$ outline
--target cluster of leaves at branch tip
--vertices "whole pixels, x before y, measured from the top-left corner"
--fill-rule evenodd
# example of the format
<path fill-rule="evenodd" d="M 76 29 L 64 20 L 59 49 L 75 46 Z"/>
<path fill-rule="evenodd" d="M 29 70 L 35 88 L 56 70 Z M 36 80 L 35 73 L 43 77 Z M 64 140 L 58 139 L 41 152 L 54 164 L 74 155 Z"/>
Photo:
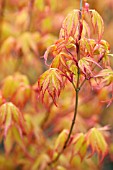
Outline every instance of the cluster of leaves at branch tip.
<path fill-rule="evenodd" d="M 46 91 L 53 101 L 57 107 L 57 100 L 62 90 L 65 86 L 67 81 L 73 84 L 76 91 L 81 88 L 77 86 L 78 69 L 80 76 L 80 85 L 85 80 L 89 81 L 91 88 L 101 88 L 107 86 L 112 86 L 113 82 L 113 71 L 110 67 L 110 63 L 109 59 L 110 53 L 110 47 L 107 41 L 103 40 L 102 38 L 104 31 L 104 24 L 102 19 L 100 15 L 94 10 L 89 10 L 88 6 L 81 11 L 81 19 L 79 10 L 74 10 L 68 14 L 68 15 L 64 20 L 60 31 L 59 38 L 55 43 L 48 48 L 44 55 L 45 63 L 50 67 L 47 71 L 41 75 L 38 81 L 38 93 L 41 97 L 44 103 L 44 96 Z M 108 152 L 108 146 L 101 132 L 97 129 L 93 128 L 86 134 L 81 133 L 73 137 L 72 143 L 75 149 L 74 151 L 74 155 L 79 154 L 81 160 L 83 160 L 90 148 L 92 153 L 88 155 L 91 157 L 95 152 L 99 155 L 100 163 Z M 61 152 L 64 146 L 69 133 L 64 129 L 59 136 L 56 141 L 55 148 L 55 155 Z M 52 57 L 52 62 L 48 64 L 48 59 Z M 81 36 L 80 35 L 80 24 L 82 25 Z M 78 56 L 78 45 L 79 47 L 79 59 Z"/>
<path fill-rule="evenodd" d="M 41 97 L 44 103 L 44 94 L 47 92 L 52 99 L 55 104 L 60 94 L 62 89 L 65 87 L 66 81 L 70 81 L 77 89 L 77 85 L 78 67 L 80 71 L 80 83 L 82 83 L 84 79 L 88 80 L 92 88 L 96 87 L 101 88 L 102 86 L 106 86 L 111 85 L 113 81 L 111 72 L 113 72 L 110 66 L 109 55 L 110 57 L 110 47 L 107 41 L 103 40 L 102 38 L 104 31 L 104 24 L 102 19 L 98 12 L 94 10 L 90 10 L 85 7 L 81 12 L 81 20 L 79 14 L 80 10 L 74 10 L 68 14 L 68 15 L 64 20 L 60 31 L 59 38 L 55 43 L 48 48 L 44 55 L 45 63 L 50 67 L 47 71 L 41 75 L 38 81 L 38 93 Z M 81 37 L 79 40 L 79 26 L 80 22 L 82 25 Z M 80 58 L 78 59 L 77 53 L 78 43 L 80 47 Z M 52 57 L 52 62 L 48 64 L 48 59 Z M 108 76 L 109 68 L 110 70 L 110 76 Z"/>

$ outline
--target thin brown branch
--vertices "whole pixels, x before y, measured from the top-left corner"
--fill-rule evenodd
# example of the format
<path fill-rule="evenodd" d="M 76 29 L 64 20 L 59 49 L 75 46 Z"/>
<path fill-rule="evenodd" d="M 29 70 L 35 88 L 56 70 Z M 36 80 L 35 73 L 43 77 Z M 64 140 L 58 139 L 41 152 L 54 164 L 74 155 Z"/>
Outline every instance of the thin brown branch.
<path fill-rule="evenodd" d="M 67 147 L 72 133 L 75 123 L 77 113 L 78 107 L 78 102 L 80 87 L 79 89 L 80 74 L 80 68 L 78 67 L 77 82 L 76 88 L 74 84 L 75 83 L 72 83 L 74 88 L 76 92 L 75 101 L 75 106 L 73 118 L 71 126 L 69 132 L 68 136 L 61 151 L 62 152 L 59 152 L 57 156 L 53 161 L 49 163 L 49 167 L 50 166 L 56 162 Z M 80 1 L 80 5 L 79 20 L 79 30 L 78 39 L 78 43 L 76 44 L 77 50 L 76 48 L 77 53 L 78 61 L 80 60 L 80 42 L 82 30 L 82 25 L 81 21 L 82 17 L 81 13 L 82 9 L 82 0 Z"/>
<path fill-rule="evenodd" d="M 78 100 L 79 94 L 78 96 L 80 89 L 79 88 L 80 74 L 80 68 L 78 67 L 77 82 L 76 88 L 74 84 L 75 83 L 72 83 L 74 88 L 76 92 L 75 101 L 75 107 L 74 114 L 72 122 L 68 136 L 63 148 L 63 151 L 67 146 L 69 141 L 74 127 L 77 113 L 78 107 Z M 77 52 L 78 62 L 80 59 L 80 42 L 79 44 L 81 37 L 82 29 L 82 25 L 81 21 L 82 17 L 81 13 L 82 9 L 82 0 L 80 1 L 80 5 L 79 20 L 79 30 L 78 41 L 77 48 Z"/>

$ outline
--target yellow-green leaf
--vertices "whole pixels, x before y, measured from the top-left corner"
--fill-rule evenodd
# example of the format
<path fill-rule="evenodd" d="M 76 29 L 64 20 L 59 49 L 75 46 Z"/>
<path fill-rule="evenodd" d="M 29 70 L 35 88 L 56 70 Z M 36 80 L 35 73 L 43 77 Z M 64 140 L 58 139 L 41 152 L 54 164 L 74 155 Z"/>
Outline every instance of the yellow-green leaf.
<path fill-rule="evenodd" d="M 55 149 L 59 154 L 63 148 L 64 145 L 67 139 L 68 133 L 68 131 L 67 130 L 63 130 L 59 135 L 56 140 L 55 145 Z"/>
<path fill-rule="evenodd" d="M 18 127 L 22 130 L 24 129 L 24 119 L 22 114 L 16 106 L 10 102 L 8 102 L 6 103 L 1 105 L 0 110 L 0 126 L 3 126 L 4 128 L 4 136 L 6 136 L 9 128 L 14 124 L 19 126 Z"/>
<path fill-rule="evenodd" d="M 93 128 L 87 133 L 86 140 L 87 138 L 87 143 L 90 147 L 91 145 L 91 154 L 90 156 L 92 156 L 96 151 L 99 157 L 99 160 L 102 161 L 108 152 L 108 146 L 102 133 L 98 129 L 94 128 Z"/>
<path fill-rule="evenodd" d="M 72 10 L 74 11 L 70 12 L 63 22 L 62 27 L 60 31 L 60 37 L 62 37 L 67 38 L 71 36 L 77 38 L 78 34 L 77 36 L 77 29 L 79 22 L 79 10 Z"/>
<path fill-rule="evenodd" d="M 81 134 L 76 135 L 73 140 L 74 148 L 74 154 L 79 154 L 80 158 L 81 158 L 81 160 L 85 157 L 87 149 L 87 145 L 86 141 L 85 136 L 83 133 L 79 133 Z"/>
<path fill-rule="evenodd" d="M 104 31 L 104 25 L 102 17 L 101 17 L 97 11 L 93 10 L 91 10 L 92 20 L 92 22 L 95 32 L 97 28 L 98 35 L 99 41 L 101 39 Z"/>

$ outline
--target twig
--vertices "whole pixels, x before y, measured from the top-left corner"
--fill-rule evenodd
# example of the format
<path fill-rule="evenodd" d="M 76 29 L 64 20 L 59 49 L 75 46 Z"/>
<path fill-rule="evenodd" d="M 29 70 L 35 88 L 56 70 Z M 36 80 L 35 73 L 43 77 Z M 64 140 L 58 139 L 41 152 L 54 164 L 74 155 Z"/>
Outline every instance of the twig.
<path fill-rule="evenodd" d="M 48 164 L 50 166 L 56 162 L 59 158 L 63 152 L 67 147 L 72 133 L 75 123 L 77 113 L 78 105 L 78 100 L 80 88 L 79 88 L 80 72 L 80 68 L 78 67 L 77 66 L 78 70 L 77 80 L 77 84 L 76 88 L 73 82 L 72 83 L 74 88 L 76 92 L 75 101 L 75 105 L 74 114 L 71 126 L 69 132 L 68 136 L 61 151 L 62 152 L 59 152 L 56 158 Z M 79 20 L 79 30 L 78 39 L 78 43 L 76 45 L 77 49 L 76 49 L 78 60 L 79 62 L 80 58 L 80 42 L 82 30 L 82 25 L 81 21 L 82 17 L 81 15 L 82 7 L 82 0 L 80 0 L 80 5 Z"/>
<path fill-rule="evenodd" d="M 72 122 L 68 136 L 63 148 L 63 150 L 66 148 L 70 139 L 71 133 L 72 135 L 72 130 L 73 130 L 76 118 L 78 106 L 78 95 L 80 90 L 79 86 L 80 74 L 80 69 L 81 68 L 77 67 L 78 69 L 77 82 L 77 86 L 75 87 L 74 83 L 72 83 L 74 88 L 76 92 L 75 101 L 75 107 L 74 114 Z M 81 15 L 82 7 L 82 0 L 80 1 L 80 5 L 79 20 L 79 32 L 78 39 L 77 48 L 77 52 L 78 62 L 80 59 L 80 46 L 79 42 L 81 38 L 82 29 L 82 25 L 81 21 L 82 17 Z"/>

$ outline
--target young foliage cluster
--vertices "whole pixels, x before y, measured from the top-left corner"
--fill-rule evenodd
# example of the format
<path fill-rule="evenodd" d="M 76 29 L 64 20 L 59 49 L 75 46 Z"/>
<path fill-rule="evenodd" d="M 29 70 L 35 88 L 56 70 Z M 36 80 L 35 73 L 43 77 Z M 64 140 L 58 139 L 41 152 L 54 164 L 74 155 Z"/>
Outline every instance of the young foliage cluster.
<path fill-rule="evenodd" d="M 52 75 L 50 78 L 46 75 L 50 72 L 53 72 L 53 76 L 54 76 L 54 72 L 56 72 L 56 76 L 59 77 L 58 71 L 62 77 L 64 77 L 62 81 L 63 85 L 64 86 L 65 86 L 64 81 L 64 79 L 66 79 L 72 83 L 74 85 L 75 89 L 81 87 L 77 87 L 77 83 L 78 69 L 79 71 L 80 80 L 79 85 L 80 83 L 81 85 L 84 80 L 88 80 L 90 84 L 92 87 L 97 85 L 99 87 L 111 85 L 113 80 L 112 79 L 112 70 L 110 67 L 109 61 L 110 49 L 108 42 L 102 39 L 103 34 L 104 30 L 104 24 L 102 19 L 100 15 L 94 10 L 90 10 L 86 8 L 84 8 L 81 13 L 79 10 L 73 10 L 66 18 L 63 22 L 62 27 L 60 31 L 59 39 L 55 42 L 55 44 L 50 46 L 45 53 L 44 57 L 46 65 L 49 57 L 53 59 L 49 67 L 50 69 L 40 76 L 38 83 L 39 91 L 40 93 L 43 88 L 45 93 L 46 89 L 47 90 L 55 103 L 55 97 L 57 98 L 60 92 L 58 85 L 58 80 L 54 78 L 53 79 L 53 84 L 54 90 L 48 90 L 50 89 L 51 79 Z M 101 68 L 99 70 L 95 69 L 95 67 Z M 109 69 L 111 70 L 110 73 L 111 72 L 110 76 L 108 76 L 109 74 Z M 59 86 L 61 86 L 61 82 L 59 82 Z M 45 80 L 46 82 L 47 84 L 44 83 Z M 45 84 L 43 86 L 42 82 Z M 92 34 L 91 32 L 93 32 L 93 36 Z M 51 70 L 55 70 L 53 71 L 49 71 Z M 91 82 L 95 81 L 95 83 Z M 80 17 L 81 14 L 81 19 Z M 44 78 L 45 75 L 45 79 Z"/>
<path fill-rule="evenodd" d="M 78 5 L 80 1 L 72 2 L 74 1 L 67 2 L 63 0 L 62 5 L 56 0 L 25 0 L 21 1 L 17 0 L 0 0 L 0 7 L 0 82 L 0 170 L 14 170 L 18 169 L 23 170 L 64 170 L 71 169 L 84 170 L 87 166 L 87 170 L 93 169 L 100 170 L 102 163 L 107 155 L 112 159 L 112 143 L 110 140 L 109 126 L 101 127 L 101 120 L 103 108 L 112 104 L 113 98 L 113 72 L 109 58 L 113 56 L 110 52 L 110 46 L 108 42 L 103 39 L 104 27 L 104 23 L 102 18 L 96 10 L 89 9 L 89 4 L 85 1 L 80 5 L 80 9 L 73 9 L 64 19 L 65 13 L 61 13 L 61 11 L 68 8 L 69 3 Z M 42 65 L 42 55 L 44 54 L 45 65 Z M 59 31 L 59 37 L 56 36 Z M 60 24 L 63 19 L 62 26 Z M 41 72 L 46 69 L 44 73 Z"/>

